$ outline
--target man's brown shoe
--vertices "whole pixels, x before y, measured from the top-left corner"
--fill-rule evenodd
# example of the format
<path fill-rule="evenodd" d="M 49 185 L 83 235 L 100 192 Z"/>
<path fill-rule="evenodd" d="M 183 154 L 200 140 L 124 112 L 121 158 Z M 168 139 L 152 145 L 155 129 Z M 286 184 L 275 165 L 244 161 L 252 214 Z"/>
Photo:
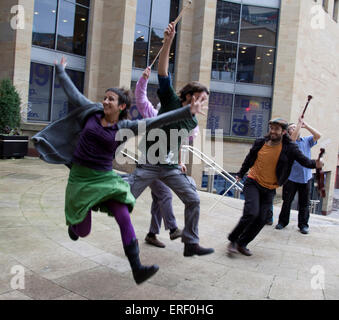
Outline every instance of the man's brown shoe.
<path fill-rule="evenodd" d="M 237 246 L 235 242 L 230 242 L 227 247 L 227 251 L 229 255 L 230 253 L 230 255 L 239 253 L 238 249 L 237 251 Z"/>
<path fill-rule="evenodd" d="M 147 243 L 154 246 L 161 248 L 165 248 L 165 244 L 160 241 L 155 237 L 157 236 L 151 237 L 147 235 L 145 239 L 146 243 Z"/>
<path fill-rule="evenodd" d="M 237 245 L 237 250 L 242 254 L 246 256 L 252 256 L 252 252 L 244 246 L 241 246 Z"/>
<path fill-rule="evenodd" d="M 182 236 L 182 230 L 178 228 L 172 233 L 170 233 L 170 239 L 173 240 L 174 240 Z"/>

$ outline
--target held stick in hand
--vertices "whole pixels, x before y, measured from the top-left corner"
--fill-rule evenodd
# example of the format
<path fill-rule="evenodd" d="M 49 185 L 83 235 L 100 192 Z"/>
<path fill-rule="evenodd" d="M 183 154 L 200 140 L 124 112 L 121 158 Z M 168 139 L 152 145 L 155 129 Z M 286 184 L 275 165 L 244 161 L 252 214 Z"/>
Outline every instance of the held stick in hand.
<path fill-rule="evenodd" d="M 175 20 L 174 23 L 174 27 L 175 27 L 177 23 L 178 23 L 182 16 L 185 9 L 189 7 L 192 2 L 192 0 L 189 0 L 187 4 L 185 6 L 181 11 L 178 16 Z M 158 53 L 149 67 L 150 68 L 152 68 L 153 65 L 159 56 L 163 48 L 163 46 L 162 46 L 159 51 Z"/>

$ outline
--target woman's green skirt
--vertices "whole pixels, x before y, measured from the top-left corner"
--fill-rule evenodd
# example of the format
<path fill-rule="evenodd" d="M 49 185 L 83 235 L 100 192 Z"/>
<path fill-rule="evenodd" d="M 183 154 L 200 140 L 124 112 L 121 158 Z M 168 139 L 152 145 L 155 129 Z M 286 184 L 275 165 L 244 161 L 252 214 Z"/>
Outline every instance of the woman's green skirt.
<path fill-rule="evenodd" d="M 88 168 L 77 164 L 73 164 L 69 176 L 65 198 L 65 205 L 66 225 L 74 225 L 82 222 L 85 218 L 89 210 L 105 212 L 112 216 L 114 214 L 110 212 L 104 202 L 110 199 L 116 200 L 118 202 L 126 204 L 130 212 L 132 211 L 135 203 L 135 199 L 130 190 L 129 184 L 113 171 L 101 171 Z"/>

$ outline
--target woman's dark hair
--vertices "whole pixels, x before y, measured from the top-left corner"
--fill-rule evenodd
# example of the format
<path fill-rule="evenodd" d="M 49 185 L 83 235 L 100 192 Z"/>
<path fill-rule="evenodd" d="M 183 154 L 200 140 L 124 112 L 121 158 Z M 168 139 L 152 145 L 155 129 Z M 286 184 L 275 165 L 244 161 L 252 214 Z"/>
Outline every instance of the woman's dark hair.
<path fill-rule="evenodd" d="M 179 92 L 179 96 L 181 101 L 182 102 L 186 101 L 186 95 L 188 94 L 192 95 L 197 92 L 206 92 L 209 96 L 209 90 L 205 86 L 200 83 L 196 81 L 192 81 L 184 86 Z"/>
<path fill-rule="evenodd" d="M 123 120 L 128 118 L 128 112 L 131 105 L 132 98 L 132 94 L 131 90 L 123 88 L 110 88 L 106 90 L 105 93 L 110 92 L 112 92 L 118 95 L 118 105 L 126 104 L 126 108 L 119 114 L 119 120 Z"/>

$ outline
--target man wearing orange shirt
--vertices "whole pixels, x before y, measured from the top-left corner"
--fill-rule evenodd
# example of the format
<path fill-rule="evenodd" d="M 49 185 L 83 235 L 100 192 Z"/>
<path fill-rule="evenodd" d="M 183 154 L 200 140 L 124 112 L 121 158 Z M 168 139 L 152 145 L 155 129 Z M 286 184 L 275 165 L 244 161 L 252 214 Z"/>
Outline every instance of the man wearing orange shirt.
<path fill-rule="evenodd" d="M 245 200 L 243 214 L 238 223 L 228 237 L 229 243 L 227 249 L 229 254 L 239 253 L 249 256 L 253 255 L 247 247 L 248 243 L 252 241 L 266 224 L 267 214 L 272 206 L 276 188 L 284 184 L 287 180 L 291 171 L 291 168 L 295 160 L 307 168 L 322 168 L 323 162 L 316 160 L 311 160 L 303 155 L 296 144 L 294 144 L 287 133 L 288 122 L 280 118 L 276 118 L 269 121 L 269 133 L 263 138 L 257 139 L 246 157 L 238 174 L 236 179 L 240 180 L 250 170 L 243 189 Z"/>

